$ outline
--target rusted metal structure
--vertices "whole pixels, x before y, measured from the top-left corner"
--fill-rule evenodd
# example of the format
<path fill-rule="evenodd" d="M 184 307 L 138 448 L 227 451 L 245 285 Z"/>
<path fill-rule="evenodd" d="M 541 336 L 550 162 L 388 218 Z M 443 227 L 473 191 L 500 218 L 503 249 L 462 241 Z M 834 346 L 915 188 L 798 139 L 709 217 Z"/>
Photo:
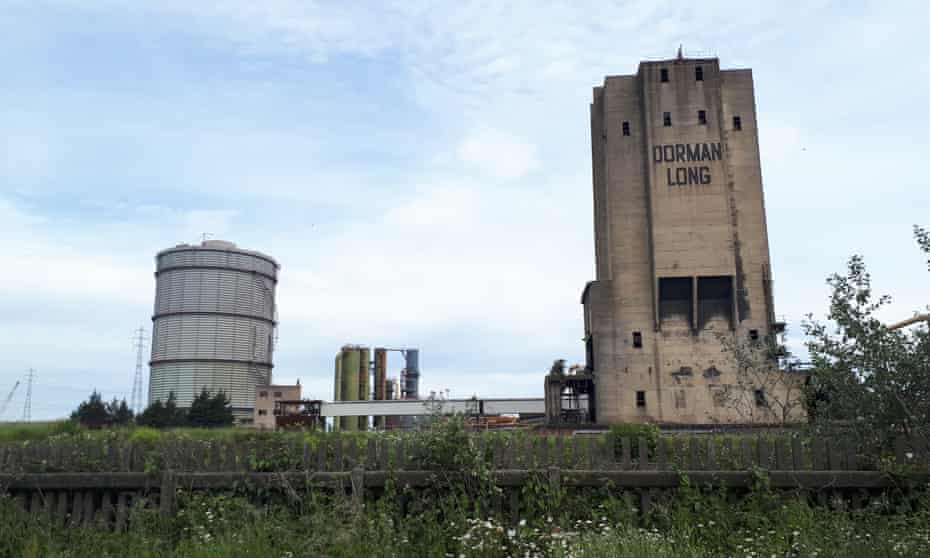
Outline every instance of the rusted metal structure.
<path fill-rule="evenodd" d="M 597 422 L 594 375 L 585 369 L 574 368 L 567 373 L 554 368 L 545 378 L 545 401 L 546 423 L 550 426 L 582 426 Z"/>
<path fill-rule="evenodd" d="M 274 416 L 275 420 L 275 429 L 325 429 L 325 422 L 321 414 L 322 400 L 282 400 L 275 402 Z"/>

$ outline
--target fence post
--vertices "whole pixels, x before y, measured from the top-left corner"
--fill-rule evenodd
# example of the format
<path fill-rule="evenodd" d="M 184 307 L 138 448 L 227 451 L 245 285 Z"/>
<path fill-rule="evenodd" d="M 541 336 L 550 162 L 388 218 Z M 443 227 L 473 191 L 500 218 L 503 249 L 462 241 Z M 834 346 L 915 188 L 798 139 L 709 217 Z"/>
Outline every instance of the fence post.
<path fill-rule="evenodd" d="M 356 465 L 351 472 L 351 494 L 353 510 L 357 513 L 362 510 L 364 498 L 364 479 L 365 473 L 364 468 L 360 465 Z"/>
<path fill-rule="evenodd" d="M 561 485 L 561 479 L 560 468 L 556 466 L 550 466 L 548 469 L 548 474 L 549 494 L 550 510 L 554 510 L 559 504 L 559 496 Z"/>
<path fill-rule="evenodd" d="M 174 509 L 174 502 L 176 486 L 176 478 L 174 472 L 169 470 L 162 473 L 160 482 L 159 493 L 160 514 L 164 518 L 170 517 L 173 513 Z"/>

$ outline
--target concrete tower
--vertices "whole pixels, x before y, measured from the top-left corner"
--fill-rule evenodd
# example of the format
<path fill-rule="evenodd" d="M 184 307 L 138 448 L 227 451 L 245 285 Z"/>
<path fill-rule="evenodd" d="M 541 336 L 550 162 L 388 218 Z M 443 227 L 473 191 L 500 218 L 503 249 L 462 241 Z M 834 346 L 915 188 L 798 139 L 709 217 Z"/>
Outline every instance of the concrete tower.
<path fill-rule="evenodd" d="M 594 88 L 591 116 L 596 266 L 596 280 L 588 283 L 583 292 L 587 366 L 594 376 L 598 423 L 633 422 L 689 423 L 746 422 L 745 417 L 725 404 L 724 392 L 734 386 L 734 366 L 722 351 L 718 333 L 761 339 L 775 332 L 770 262 L 765 217 L 752 74 L 750 69 L 720 70 L 718 59 L 679 59 L 641 63 L 635 75 L 606 77 L 603 86 Z"/>

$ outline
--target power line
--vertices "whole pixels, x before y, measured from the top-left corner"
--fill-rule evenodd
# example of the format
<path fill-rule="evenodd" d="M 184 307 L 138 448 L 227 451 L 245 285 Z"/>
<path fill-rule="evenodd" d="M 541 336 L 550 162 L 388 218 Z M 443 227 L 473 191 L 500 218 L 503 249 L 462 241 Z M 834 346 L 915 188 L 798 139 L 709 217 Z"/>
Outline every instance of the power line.
<path fill-rule="evenodd" d="M 35 369 L 31 368 L 28 370 L 26 392 L 24 404 L 22 422 L 31 422 L 31 408 L 32 390 L 35 373 Z"/>
<path fill-rule="evenodd" d="M 143 351 L 145 344 L 145 329 L 141 327 L 134 331 L 135 335 L 133 339 L 134 346 L 137 350 L 135 371 L 132 390 L 130 406 L 134 413 L 139 414 L 143 409 L 142 397 L 143 375 Z"/>

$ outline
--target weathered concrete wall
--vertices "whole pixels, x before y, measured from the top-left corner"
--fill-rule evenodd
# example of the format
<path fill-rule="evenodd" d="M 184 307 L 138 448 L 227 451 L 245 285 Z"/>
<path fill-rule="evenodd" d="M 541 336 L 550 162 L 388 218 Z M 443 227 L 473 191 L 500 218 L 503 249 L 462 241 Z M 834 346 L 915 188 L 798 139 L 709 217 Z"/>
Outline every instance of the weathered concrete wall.
<path fill-rule="evenodd" d="M 718 333 L 746 338 L 753 329 L 762 337 L 772 333 L 771 277 L 759 157 L 752 75 L 750 70 L 720 70 L 718 59 L 682 59 L 642 63 L 636 76 L 607 76 L 603 86 L 595 88 L 591 109 L 596 268 L 597 279 L 585 291 L 585 325 L 591 348 L 588 365 L 596 373 L 598 422 L 654 421 L 672 423 L 745 422 L 745 415 L 720 402 L 719 391 L 737 383 L 733 364 L 723 352 Z M 680 278 L 692 291 L 681 315 L 660 317 L 660 286 L 662 278 Z M 730 290 L 725 298 L 699 306 L 698 292 L 711 292 L 709 277 L 720 277 Z M 734 130 L 733 116 L 741 117 L 741 130 Z M 634 347 L 634 335 L 638 333 L 642 347 Z"/>

